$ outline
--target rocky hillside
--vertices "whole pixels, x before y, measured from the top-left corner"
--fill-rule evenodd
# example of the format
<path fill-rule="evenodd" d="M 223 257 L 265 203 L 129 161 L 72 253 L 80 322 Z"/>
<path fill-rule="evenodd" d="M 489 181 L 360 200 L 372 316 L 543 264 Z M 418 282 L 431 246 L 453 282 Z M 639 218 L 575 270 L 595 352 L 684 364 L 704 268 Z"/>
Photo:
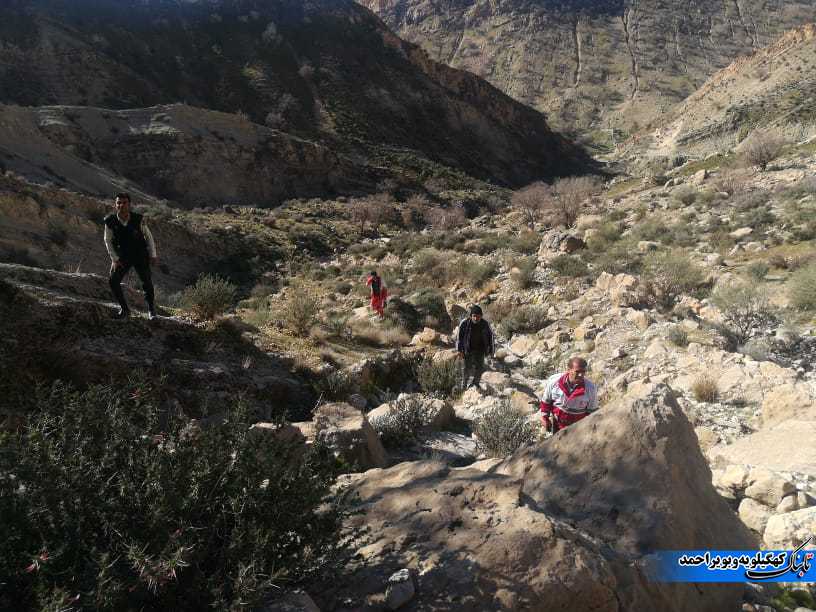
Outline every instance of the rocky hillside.
<path fill-rule="evenodd" d="M 127 179 L 146 192 L 189 205 L 211 197 L 215 202 L 274 204 L 288 197 L 372 189 L 385 178 L 416 186 L 449 168 L 498 184 L 519 185 L 537 179 L 568 174 L 584 167 L 583 153 L 550 130 L 544 116 L 516 102 L 477 77 L 432 61 L 421 49 L 396 37 L 372 14 L 353 2 L 316 2 L 227 0 L 217 3 L 16 0 L 0 8 L 5 59 L 0 67 L 0 103 L 38 108 L 1 107 L 3 164 L 32 176 L 97 193 Z M 226 176 L 219 168 L 232 165 Z"/>
<path fill-rule="evenodd" d="M 606 130 L 616 128 L 626 133 L 650 123 L 698 88 L 712 74 L 740 56 L 769 44 L 787 30 L 815 20 L 816 10 L 812 2 L 799 0 L 795 2 L 744 0 L 711 4 L 697 0 L 682 4 L 652 0 L 606 0 L 545 3 L 522 0 L 492 0 L 437 2 L 426 0 L 363 0 L 363 4 L 375 11 L 402 36 L 423 46 L 433 59 L 476 73 L 517 99 L 548 113 L 558 127 L 588 134 L 595 141 L 609 144 L 618 138 Z"/>
<path fill-rule="evenodd" d="M 653 154 L 669 154 L 673 151 L 681 151 L 685 153 L 721 151 L 743 139 L 752 127 L 773 128 L 795 140 L 801 140 L 803 136 L 812 135 L 816 119 L 816 104 L 813 100 L 813 94 L 816 89 L 816 79 L 813 75 L 816 62 L 816 26 L 808 24 L 784 34 L 780 39 L 748 56 L 742 57 L 713 75 L 696 91 L 668 115 L 662 127 L 651 133 L 641 135 L 639 145 Z"/>

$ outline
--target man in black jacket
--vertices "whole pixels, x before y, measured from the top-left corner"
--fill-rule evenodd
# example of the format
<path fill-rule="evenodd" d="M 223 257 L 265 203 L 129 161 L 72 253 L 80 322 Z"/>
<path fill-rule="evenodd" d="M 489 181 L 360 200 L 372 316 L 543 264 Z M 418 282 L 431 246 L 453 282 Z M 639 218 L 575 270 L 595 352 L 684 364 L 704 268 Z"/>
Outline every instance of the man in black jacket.
<path fill-rule="evenodd" d="M 142 215 L 130 211 L 131 197 L 124 192 L 116 195 L 115 206 L 116 212 L 105 217 L 104 241 L 112 262 L 110 274 L 110 286 L 115 298 L 121 307 L 115 318 L 126 319 L 130 313 L 121 285 L 122 281 L 132 267 L 134 268 L 142 283 L 150 320 L 156 317 L 154 298 L 154 290 L 151 274 L 151 266 L 158 262 L 155 243 L 152 234 L 143 219 Z"/>
<path fill-rule="evenodd" d="M 460 322 L 458 330 L 457 349 L 459 358 L 464 359 L 463 370 L 462 390 L 468 389 L 468 381 L 472 372 L 473 378 L 471 385 L 478 387 L 483 372 L 485 368 L 485 356 L 488 355 L 492 357 L 494 353 L 494 336 L 489 324 L 483 317 L 482 309 L 477 305 L 470 307 L 470 316 Z"/>

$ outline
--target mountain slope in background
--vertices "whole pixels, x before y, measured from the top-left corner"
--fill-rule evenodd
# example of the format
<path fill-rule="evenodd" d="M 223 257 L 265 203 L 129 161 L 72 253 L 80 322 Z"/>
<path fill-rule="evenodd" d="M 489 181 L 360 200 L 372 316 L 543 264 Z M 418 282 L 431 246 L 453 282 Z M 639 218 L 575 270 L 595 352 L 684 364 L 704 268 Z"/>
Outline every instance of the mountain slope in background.
<path fill-rule="evenodd" d="M 808 24 L 784 34 L 779 40 L 749 56 L 740 58 L 727 67 L 717 72 L 698 90 L 677 107 L 669 116 L 665 127 L 654 132 L 654 152 L 680 147 L 686 150 L 720 138 L 731 146 L 753 126 L 774 127 L 784 130 L 792 126 L 816 125 L 816 25 Z"/>
<path fill-rule="evenodd" d="M 192 159 L 198 176 L 220 172 L 215 156 L 195 148 L 211 148 L 207 135 L 194 125 L 227 124 L 223 139 L 251 144 L 241 151 L 241 163 L 249 167 L 236 185 L 269 180 L 277 185 L 258 194 L 232 189 L 233 202 L 273 203 L 285 197 L 374 185 L 391 174 L 402 180 L 404 168 L 388 168 L 381 160 L 391 154 L 423 158 L 485 180 L 512 186 L 582 170 L 586 159 L 581 151 L 550 130 L 543 115 L 518 103 L 475 76 L 432 62 L 422 50 L 395 37 L 372 13 L 350 1 L 228 0 L 219 3 L 121 0 L 11 0 L 0 9 L 0 35 L 4 42 L 4 59 L 0 66 L 0 96 L 5 134 L 0 144 L 12 169 L 44 165 L 33 149 L 26 160 L 9 144 L 31 129 L 75 160 L 119 174 L 161 197 L 180 198 L 177 188 L 155 180 L 145 185 L 143 176 L 167 170 L 166 159 Z M 145 136 L 145 124 L 156 127 L 148 137 L 164 152 L 134 169 L 116 151 Z M 21 111 L 15 105 L 96 107 L 121 110 L 163 106 L 127 122 L 121 113 L 114 118 L 92 109 Z M 295 177 L 277 173 L 278 161 L 283 168 L 295 168 Z M 233 122 L 208 111 L 237 115 Z M 172 112 L 166 104 L 186 103 Z M 83 182 L 65 176 L 74 187 Z M 200 119 L 191 116 L 202 108 Z M 64 173 L 54 168 L 57 179 Z"/>
<path fill-rule="evenodd" d="M 608 128 L 618 127 L 629 133 L 649 123 L 697 89 L 713 73 L 743 55 L 767 45 L 785 31 L 816 19 L 816 4 L 810 0 L 730 0 L 722 2 L 651 0 L 568 0 L 556 3 L 527 0 L 361 0 L 402 36 L 423 46 L 434 59 L 476 73 L 517 99 L 548 113 L 557 127 L 592 136 L 597 143 L 610 138 Z"/>

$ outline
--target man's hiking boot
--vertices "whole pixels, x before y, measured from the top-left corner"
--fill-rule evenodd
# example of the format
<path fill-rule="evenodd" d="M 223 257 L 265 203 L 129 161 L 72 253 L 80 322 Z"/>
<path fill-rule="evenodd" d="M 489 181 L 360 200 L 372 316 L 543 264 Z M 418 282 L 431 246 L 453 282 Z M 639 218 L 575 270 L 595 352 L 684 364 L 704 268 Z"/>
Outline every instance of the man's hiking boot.
<path fill-rule="evenodd" d="M 129 309 L 125 308 L 120 308 L 117 313 L 113 315 L 113 318 L 119 320 L 123 320 L 128 318 L 130 314 L 130 313 Z"/>
<path fill-rule="evenodd" d="M 151 321 L 155 320 L 158 316 L 154 307 L 153 308 L 152 306 L 148 308 L 148 319 Z"/>

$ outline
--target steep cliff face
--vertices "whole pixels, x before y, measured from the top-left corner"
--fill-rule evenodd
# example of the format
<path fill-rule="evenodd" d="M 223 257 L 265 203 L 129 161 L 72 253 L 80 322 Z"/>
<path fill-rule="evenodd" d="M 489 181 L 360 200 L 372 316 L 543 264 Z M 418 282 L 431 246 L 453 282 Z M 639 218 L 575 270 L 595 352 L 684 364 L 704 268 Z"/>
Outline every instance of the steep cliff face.
<path fill-rule="evenodd" d="M 648 123 L 697 89 L 713 73 L 743 55 L 767 45 L 786 30 L 816 19 L 816 4 L 803 0 L 730 0 L 722 2 L 651 0 L 569 0 L 559 3 L 524 0 L 361 0 L 363 4 L 381 15 L 400 35 L 423 46 L 433 59 L 474 72 L 517 99 L 549 113 L 558 127 L 584 132 L 617 125 L 628 130 Z"/>
<path fill-rule="evenodd" d="M 323 166 L 317 177 L 309 171 L 300 173 L 287 189 L 252 194 L 260 203 L 308 193 L 301 182 L 342 186 L 341 173 L 349 183 L 376 184 L 376 156 L 384 150 L 408 150 L 423 158 L 499 184 L 514 185 L 582 170 L 585 159 L 581 151 L 550 130 L 543 115 L 523 106 L 479 78 L 434 62 L 419 48 L 398 38 L 373 14 L 350 0 L 301 2 L 292 0 L 225 0 L 213 3 L 160 0 L 13 0 L 0 7 L 4 60 L 0 67 L 0 103 L 28 106 L 65 105 L 123 110 L 182 103 L 184 111 L 155 110 L 185 125 L 194 125 L 195 108 L 237 116 L 229 128 L 238 140 L 260 139 L 261 143 L 235 153 L 241 167 L 254 164 L 271 172 L 274 184 L 285 185 L 288 179 L 274 172 L 282 155 L 265 149 L 297 149 L 295 156 L 285 156 L 284 167 L 301 156 L 307 168 Z M 95 162 L 133 179 L 118 166 L 116 151 L 145 136 L 137 127 L 126 125 L 120 133 L 107 132 L 101 137 L 112 147 Z M 81 122 L 59 132 L 53 125 L 42 134 L 57 144 L 93 152 L 98 141 Z M 177 197 L 172 185 L 163 187 L 153 182 L 143 187 L 165 197 Z M 246 173 L 244 182 L 271 180 L 260 170 Z M 146 170 L 167 168 L 166 159 L 159 154 Z M 202 111 L 201 124 L 213 123 L 215 114 Z M 172 125 L 182 140 L 196 135 Z M 199 147 L 212 147 L 204 137 Z M 168 141 L 164 132 L 159 148 Z"/>

